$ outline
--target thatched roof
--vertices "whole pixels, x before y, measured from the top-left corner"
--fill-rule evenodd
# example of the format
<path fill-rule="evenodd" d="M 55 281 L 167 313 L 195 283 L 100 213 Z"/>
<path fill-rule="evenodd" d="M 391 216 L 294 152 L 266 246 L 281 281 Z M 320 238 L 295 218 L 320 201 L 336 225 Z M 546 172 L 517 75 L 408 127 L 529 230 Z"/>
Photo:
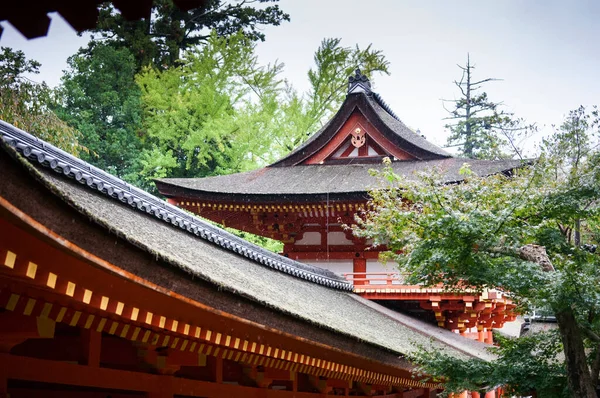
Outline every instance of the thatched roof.
<path fill-rule="evenodd" d="M 275 167 L 281 167 L 297 165 L 305 160 L 320 149 L 333 138 L 355 110 L 359 110 L 373 126 L 394 144 L 417 159 L 422 160 L 438 159 L 452 157 L 449 153 L 430 142 L 406 126 L 391 110 L 377 93 L 368 91 L 348 94 L 343 104 L 331 120 L 319 131 L 303 144 L 285 157 L 270 166 Z"/>
<path fill-rule="evenodd" d="M 69 154 L 10 125 L 0 121 L 0 132 L 9 145 L 16 147 L 27 157 L 79 182 L 161 220 L 195 235 L 207 241 L 251 259 L 263 265 L 291 275 L 330 287 L 346 290 L 351 290 L 351 285 L 332 272 L 320 268 L 294 261 L 282 256 L 273 253 L 212 225 L 133 186 Z"/>
<path fill-rule="evenodd" d="M 321 330 L 361 342 L 367 347 L 374 347 L 400 355 L 411 354 L 419 346 L 428 347 L 459 357 L 478 357 L 488 360 L 492 358 L 482 343 L 470 340 L 448 331 L 399 314 L 392 314 L 377 304 L 364 301 L 350 292 L 325 286 L 317 281 L 299 277 L 265 265 L 258 257 L 245 255 L 243 250 L 235 250 L 220 243 L 218 238 L 210 240 L 173 222 L 148 212 L 145 204 L 141 206 L 123 200 L 106 184 L 115 180 L 98 180 L 107 177 L 99 174 L 98 170 L 11 126 L 2 123 L 0 127 L 4 141 L 0 146 L 0 159 L 5 175 L 0 185 L 0 196 L 20 198 L 14 187 L 36 185 L 47 191 L 47 195 L 38 195 L 32 202 L 22 203 L 23 208 L 31 205 L 30 212 L 43 212 L 44 204 L 59 201 L 67 206 L 73 214 L 65 223 L 57 225 L 54 230 L 69 239 L 82 241 L 101 253 L 111 253 L 124 264 L 128 261 L 122 253 L 130 246 L 149 254 L 152 258 L 165 264 L 167 268 L 158 275 L 153 271 L 150 275 L 166 288 L 177 289 L 178 285 L 171 282 L 178 279 L 182 271 L 187 274 L 186 284 L 207 284 L 217 287 L 219 294 L 250 302 L 257 307 L 269 309 L 275 315 L 282 314 Z M 97 245 L 94 236 L 83 236 L 72 231 L 76 213 L 99 236 L 110 235 L 117 239 L 113 246 Z M 26 169 L 28 174 L 15 181 L 19 175 L 11 169 Z M 76 175 L 80 167 L 87 167 L 88 178 Z M 152 264 L 143 265 L 136 273 L 143 276 Z M 150 198 L 136 193 L 138 200 L 150 202 Z M 223 237 L 222 231 L 216 229 L 211 232 L 216 237 Z M 235 241 L 239 246 L 252 248 L 251 244 Z M 259 320 L 268 324 L 269 320 L 262 316 Z M 47 216 L 47 222 L 53 222 L 53 217 Z M 119 189 L 126 186 L 121 180 Z M 192 217 L 189 222 L 201 221 Z M 58 161 L 56 155 L 64 156 Z M 25 185 L 23 179 L 29 180 Z"/>
<path fill-rule="evenodd" d="M 160 193 L 168 197 L 178 196 L 249 203 L 274 201 L 281 202 L 307 202 L 324 200 L 367 199 L 369 189 L 376 188 L 377 180 L 369 174 L 369 169 L 381 169 L 383 165 L 361 164 L 350 164 L 346 165 L 308 165 L 285 167 L 268 167 L 249 172 L 220 176 L 194 179 L 170 178 L 155 180 Z M 391 166 L 396 173 L 414 179 L 418 172 L 434 169 L 440 171 L 445 182 L 458 182 L 465 178 L 459 172 L 464 163 L 468 163 L 472 171 L 479 175 L 483 176 L 506 172 L 521 166 L 523 162 L 516 160 L 491 161 L 487 160 L 474 160 L 458 158 L 446 158 L 424 161 L 408 161 L 392 162 Z"/>
<path fill-rule="evenodd" d="M 368 173 L 371 168 L 381 168 L 382 156 L 346 159 L 343 164 L 334 164 L 328 161 L 324 164 L 306 164 L 307 160 L 327 146 L 342 129 L 351 116 L 358 111 L 386 139 L 402 152 L 407 153 L 413 160 L 392 159 L 392 167 L 396 173 L 411 179 L 419 172 L 435 169 L 441 172 L 445 182 L 457 182 L 465 178 L 458 173 L 464 163 L 468 163 L 475 174 L 483 176 L 510 171 L 521 166 L 523 162 L 515 160 L 479 160 L 456 158 L 410 129 L 396 116 L 378 94 L 371 91 L 368 79 L 357 70 L 357 77 L 350 77 L 348 94 L 340 109 L 326 125 L 302 145 L 280 160 L 267 167 L 248 172 L 229 175 L 203 178 L 167 178 L 155 180 L 158 190 L 167 197 L 185 197 L 200 200 L 211 200 L 242 203 L 274 203 L 315 202 L 327 200 L 368 200 L 368 190 L 375 188 L 376 180 Z"/>

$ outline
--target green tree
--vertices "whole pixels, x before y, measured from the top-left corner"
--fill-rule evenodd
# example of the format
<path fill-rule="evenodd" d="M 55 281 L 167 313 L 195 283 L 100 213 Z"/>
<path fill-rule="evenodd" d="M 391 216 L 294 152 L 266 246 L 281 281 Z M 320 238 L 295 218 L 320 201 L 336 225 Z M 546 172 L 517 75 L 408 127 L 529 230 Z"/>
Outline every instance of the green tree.
<path fill-rule="evenodd" d="M 28 74 L 38 74 L 41 64 L 36 61 L 27 59 L 22 51 L 15 51 L 7 47 L 1 47 L 0 52 L 0 119 L 35 135 L 44 140 L 53 144 L 62 149 L 78 156 L 83 149 L 84 153 L 86 149 L 79 144 L 80 136 L 79 132 L 65 124 L 52 112 L 51 108 L 54 101 L 52 90 L 44 82 L 37 83 L 24 76 Z"/>
<path fill-rule="evenodd" d="M 241 31 L 251 40 L 264 40 L 265 36 L 261 29 L 265 25 L 278 25 L 284 21 L 289 21 L 289 15 L 281 11 L 278 5 L 266 5 L 277 0 L 238 0 L 234 1 L 212 0 L 205 1 L 202 6 L 188 11 L 183 11 L 176 7 L 171 0 L 154 0 L 150 18 L 137 21 L 126 21 L 109 1 L 101 6 L 97 27 L 92 32 L 94 36 L 116 48 L 128 48 L 134 56 L 137 72 L 144 66 L 152 65 L 158 67 L 174 66 L 183 51 L 206 42 L 210 38 L 210 31 L 215 31 L 219 37 L 227 37 Z"/>
<path fill-rule="evenodd" d="M 442 283 L 449 289 L 470 286 L 480 289 L 499 288 L 510 293 L 523 307 L 529 306 L 550 308 L 556 317 L 559 328 L 560 343 L 540 336 L 537 341 L 548 343 L 547 351 L 519 343 L 500 352 L 500 360 L 489 367 L 478 361 L 458 361 L 434 352 L 420 356 L 423 373 L 452 378 L 450 385 L 455 391 L 466 388 L 477 390 L 504 384 L 516 392 L 524 394 L 533 389 L 547 397 L 561 397 L 565 394 L 559 379 L 562 365 L 571 397 L 594 398 L 600 364 L 600 256 L 596 249 L 600 239 L 600 153 L 598 149 L 598 112 L 581 108 L 570 113 L 554 135 L 545 141 L 543 153 L 536 165 L 519 170 L 511 177 L 500 175 L 482 178 L 464 168 L 465 180 L 462 184 L 444 185 L 436 173 L 423 175 L 415 181 L 396 176 L 389 167 L 380 177 L 392 183 L 391 188 L 371 192 L 373 209 L 365 213 L 363 220 L 358 220 L 357 234 L 389 247 L 388 257 L 397 261 L 402 271 L 410 275 L 409 283 L 432 285 Z M 515 351 L 521 350 L 520 373 L 511 368 Z M 550 353 L 560 344 L 564 355 L 564 363 Z M 533 375 L 540 369 L 547 369 L 540 375 Z M 474 379 L 474 368 L 481 374 Z M 524 376 L 531 382 L 523 383 Z"/>
<path fill-rule="evenodd" d="M 507 396 L 527 396 L 535 392 L 538 397 L 551 398 L 568 398 L 570 393 L 567 387 L 567 378 L 564 363 L 559 359 L 562 348 L 560 337 L 556 331 L 536 333 L 513 339 L 494 336 L 500 346 L 489 349 L 498 356 L 495 362 L 488 362 L 476 360 L 461 360 L 432 351 L 420 350 L 412 360 L 421 365 L 416 372 L 422 377 L 427 377 L 432 374 L 443 375 L 440 379 L 444 384 L 446 391 L 460 392 L 465 390 L 478 392 L 484 396 L 487 391 L 496 386 L 504 386 Z"/>
<path fill-rule="evenodd" d="M 83 158 L 93 164 L 117 176 L 133 183 L 137 182 L 137 171 L 142 142 L 140 91 L 134 80 L 135 64 L 132 54 L 126 48 L 116 49 L 108 45 L 96 45 L 88 52 L 80 52 L 67 60 L 69 68 L 64 74 L 59 92 L 60 103 L 55 110 L 62 119 L 82 133 L 81 143 L 89 149 L 89 153 L 83 154 Z"/>
<path fill-rule="evenodd" d="M 322 127 L 325 123 L 339 107 L 345 98 L 347 87 L 347 79 L 358 66 L 368 76 L 378 73 L 388 73 L 388 63 L 381 51 L 373 49 L 371 45 L 366 48 L 342 46 L 340 38 L 325 38 L 315 52 L 314 59 L 315 66 L 308 71 L 307 75 L 310 86 L 308 93 L 300 93 L 289 84 L 278 80 L 276 74 L 270 89 L 260 91 L 255 89 L 251 91 L 254 96 L 244 98 L 244 111 L 236 112 L 233 120 L 234 128 L 238 133 L 233 146 L 238 152 L 237 159 L 245 158 L 236 171 L 247 170 L 266 165 L 276 161 L 296 148 Z"/>
<path fill-rule="evenodd" d="M 264 68 L 260 67 L 246 38 L 241 33 L 225 39 L 213 35 L 207 44 L 186 55 L 182 61 L 182 66 L 162 71 L 154 68 L 145 70 L 137 79 L 142 95 L 145 114 L 145 128 L 152 145 L 143 154 L 143 174 L 152 177 L 194 177 L 225 173 L 229 168 L 230 161 L 236 160 L 229 155 L 231 141 L 236 128 L 231 122 L 236 109 L 253 88 L 260 92 L 277 83 L 272 81 L 279 66 Z"/>
<path fill-rule="evenodd" d="M 371 44 L 362 50 L 358 45 L 354 47 L 345 47 L 341 45 L 341 38 L 327 38 L 322 41 L 314 56 L 315 68 L 308 71 L 308 77 L 310 84 L 310 89 L 308 93 L 306 115 L 309 124 L 305 131 L 311 133 L 315 131 L 315 126 L 321 127 L 322 122 L 330 119 L 331 115 L 338 109 L 346 94 L 348 79 L 357 67 L 368 77 L 375 73 L 382 73 L 389 74 L 388 63 L 381 51 L 373 49 Z M 287 149 L 293 150 L 300 142 L 292 142 L 293 147 Z"/>
<path fill-rule="evenodd" d="M 483 84 L 499 80 L 494 78 L 487 78 L 480 80 L 474 79 L 473 74 L 474 67 L 468 55 L 466 66 L 458 65 L 462 72 L 460 80 L 454 82 L 460 93 L 459 99 L 443 101 L 453 103 L 453 109 L 446 109 L 450 115 L 445 119 L 450 121 L 445 127 L 451 132 L 447 142 L 448 146 L 459 147 L 459 153 L 467 158 L 490 159 L 509 157 L 506 151 L 511 154 L 515 154 L 521 157 L 521 150 L 518 146 L 519 137 L 534 129 L 534 125 L 526 125 L 522 119 L 515 118 L 513 114 L 501 109 L 502 103 L 492 102 L 488 97 L 487 93 L 481 90 Z"/>
<path fill-rule="evenodd" d="M 195 177 L 244 171 L 268 164 L 289 152 L 320 127 L 321 123 L 342 100 L 347 77 L 355 67 L 359 66 L 368 73 L 387 72 L 387 62 L 381 53 L 370 48 L 364 50 L 341 47 L 339 39 L 324 40 L 315 57 L 317 61 L 316 69 L 309 72 L 312 89 L 308 95 L 301 95 L 280 78 L 281 64 L 260 65 L 254 51 L 254 44 L 241 32 L 226 39 L 213 33 L 207 44 L 187 53 L 179 67 L 166 70 L 147 69 L 136 78 L 143 94 L 145 129 L 152 144 L 143 154 L 143 175 L 150 177 Z"/>

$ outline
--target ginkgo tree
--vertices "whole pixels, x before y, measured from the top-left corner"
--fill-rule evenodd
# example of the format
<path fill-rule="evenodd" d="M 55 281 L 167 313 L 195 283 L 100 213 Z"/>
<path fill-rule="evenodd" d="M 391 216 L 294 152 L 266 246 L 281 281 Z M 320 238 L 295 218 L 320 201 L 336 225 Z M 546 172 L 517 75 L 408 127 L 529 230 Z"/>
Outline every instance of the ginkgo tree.
<path fill-rule="evenodd" d="M 600 369 L 600 256 L 597 249 L 600 238 L 600 154 L 598 146 L 598 111 L 580 108 L 569 113 L 565 121 L 543 145 L 543 152 L 538 160 L 515 170 L 509 175 L 477 176 L 472 173 L 467 164 L 461 169 L 465 179 L 460 184 L 444 184 L 439 171 L 406 177 L 397 176 L 389 166 L 377 175 L 389 188 L 372 191 L 371 208 L 358 218 L 354 234 L 373 240 L 375 245 L 386 245 L 390 250 L 386 257 L 397 262 L 401 270 L 409 275 L 409 283 L 428 285 L 443 284 L 447 289 L 473 288 L 477 289 L 498 288 L 507 292 L 522 307 L 547 307 L 556 317 L 559 332 L 555 335 L 538 335 L 508 343 L 497 349 L 498 361 L 491 364 L 478 360 L 463 361 L 435 352 L 423 351 L 413 359 L 420 365 L 419 371 L 445 381 L 449 391 L 485 391 L 504 384 L 511 393 L 528 395 L 535 391 L 540 397 L 594 397 Z"/>
<path fill-rule="evenodd" d="M 255 51 L 255 44 L 241 33 L 223 39 L 214 32 L 205 45 L 192 50 L 185 54 L 180 66 L 163 70 L 148 67 L 136 78 L 142 93 L 143 116 L 146 146 L 142 154 L 142 175 L 148 178 L 165 177 L 196 177 L 245 171 L 271 163 L 295 148 L 321 127 L 322 123 L 343 101 L 348 77 L 358 65 L 365 74 L 387 73 L 388 64 L 381 52 L 368 47 L 364 49 L 341 46 L 340 39 L 325 39 L 315 53 L 315 67 L 308 72 L 310 91 L 302 95 L 281 77 L 282 63 L 260 64 Z"/>

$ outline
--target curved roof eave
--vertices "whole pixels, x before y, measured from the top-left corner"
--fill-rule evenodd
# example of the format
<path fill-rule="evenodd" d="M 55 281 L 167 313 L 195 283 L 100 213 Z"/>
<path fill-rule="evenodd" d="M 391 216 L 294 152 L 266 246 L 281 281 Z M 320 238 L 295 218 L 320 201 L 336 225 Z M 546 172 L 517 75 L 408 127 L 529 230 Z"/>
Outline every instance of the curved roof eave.
<path fill-rule="evenodd" d="M 328 200 L 333 201 L 366 201 L 370 198 L 368 189 L 357 191 L 310 193 L 246 193 L 242 192 L 236 193 L 205 190 L 179 186 L 175 184 L 172 184 L 165 180 L 154 180 L 156 186 L 160 193 L 169 198 L 202 198 L 197 200 L 246 204 L 279 204 L 285 201 L 292 203 L 320 203 Z"/>
<path fill-rule="evenodd" d="M 419 160 L 427 160 L 452 157 L 449 153 L 429 142 L 408 128 L 388 107 L 378 94 L 374 93 L 357 92 L 352 94 L 348 94 L 345 100 L 336 114 L 330 119 L 328 123 L 303 144 L 285 157 L 273 163 L 268 167 L 281 167 L 298 165 L 325 146 L 337 133 L 351 115 L 357 109 L 389 140 Z"/>
<path fill-rule="evenodd" d="M 383 168 L 382 164 L 348 164 L 344 165 L 310 165 L 282 167 L 268 167 L 248 172 L 219 176 L 200 178 L 173 178 L 154 180 L 160 192 L 167 197 L 194 200 L 217 201 L 244 204 L 258 203 L 262 204 L 275 203 L 311 203 L 328 200 L 343 201 L 357 201 L 367 200 L 371 189 L 383 188 L 378 180 L 370 174 L 370 170 Z M 519 160 L 478 160 L 452 157 L 422 161 L 418 160 L 392 162 L 391 166 L 396 173 L 410 179 L 417 178 L 418 173 L 429 170 L 437 170 L 442 176 L 444 183 L 453 183 L 465 179 L 460 170 L 465 163 L 469 163 L 474 173 L 483 176 L 509 172 L 526 164 Z"/>
<path fill-rule="evenodd" d="M 139 211 L 187 232 L 201 239 L 256 262 L 262 265 L 305 280 L 332 288 L 348 291 L 353 289 L 351 284 L 327 270 L 301 263 L 271 252 L 234 235 L 184 211 L 93 166 L 7 123 L 0 121 L 0 138 L 18 153 L 33 163 L 75 180 L 85 186 L 119 202 L 127 204 Z"/>

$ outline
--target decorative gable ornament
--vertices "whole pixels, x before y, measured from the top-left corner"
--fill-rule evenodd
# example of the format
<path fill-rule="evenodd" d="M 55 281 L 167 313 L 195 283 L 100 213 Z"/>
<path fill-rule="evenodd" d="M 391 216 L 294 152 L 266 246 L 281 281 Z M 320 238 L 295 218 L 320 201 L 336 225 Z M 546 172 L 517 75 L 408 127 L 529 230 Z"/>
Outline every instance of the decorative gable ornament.
<path fill-rule="evenodd" d="M 366 140 L 366 136 L 364 131 L 359 127 L 352 131 L 351 136 L 352 134 L 351 142 L 354 147 L 359 148 L 363 146 L 365 144 Z"/>
<path fill-rule="evenodd" d="M 371 84 L 369 80 L 366 75 L 362 74 L 359 68 L 356 68 L 354 77 L 349 75 L 348 94 L 363 93 L 367 95 L 371 95 Z"/>

